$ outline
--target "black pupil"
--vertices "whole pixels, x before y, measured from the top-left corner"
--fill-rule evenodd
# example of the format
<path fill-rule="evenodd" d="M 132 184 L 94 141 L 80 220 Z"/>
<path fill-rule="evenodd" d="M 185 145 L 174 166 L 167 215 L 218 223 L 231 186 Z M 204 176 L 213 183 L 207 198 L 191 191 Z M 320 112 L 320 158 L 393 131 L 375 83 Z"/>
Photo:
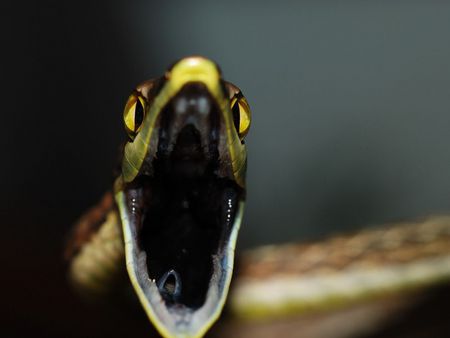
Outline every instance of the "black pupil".
<path fill-rule="evenodd" d="M 238 101 L 238 99 L 233 106 L 232 108 L 233 118 L 234 124 L 237 131 L 239 134 L 240 116 L 240 111 Z"/>
<path fill-rule="evenodd" d="M 135 126 L 135 131 L 137 131 L 137 130 L 143 121 L 144 115 L 144 109 L 139 99 L 136 102 L 135 114 L 134 118 Z"/>

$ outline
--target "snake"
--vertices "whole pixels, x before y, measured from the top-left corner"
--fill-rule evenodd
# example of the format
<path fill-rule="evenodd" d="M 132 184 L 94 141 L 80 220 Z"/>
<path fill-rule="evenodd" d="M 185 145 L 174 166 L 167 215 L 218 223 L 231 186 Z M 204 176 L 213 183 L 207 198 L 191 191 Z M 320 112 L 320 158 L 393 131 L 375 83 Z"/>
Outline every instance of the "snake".
<path fill-rule="evenodd" d="M 125 104 L 123 119 L 127 139 L 122 149 L 117 177 L 110 192 L 78 222 L 66 251 L 70 261 L 69 273 L 72 282 L 78 289 L 95 294 L 104 293 L 113 286 L 125 265 L 129 281 L 151 323 L 164 338 L 191 338 L 202 337 L 219 317 L 224 306 L 233 272 L 235 246 L 243 215 L 246 192 L 245 180 L 247 157 L 245 138 L 250 128 L 251 114 L 248 102 L 238 87 L 223 79 L 221 70 L 215 62 L 201 56 L 192 56 L 176 61 L 161 77 L 143 82 L 134 89 Z"/>
<path fill-rule="evenodd" d="M 450 281 L 450 216 L 436 216 L 413 222 L 402 222 L 367 228 L 348 234 L 336 234 L 320 240 L 261 246 L 247 251 L 241 255 L 239 272 L 231 290 L 236 241 L 243 216 L 246 193 L 245 179 L 247 158 L 245 139 L 251 125 L 251 113 L 249 105 L 241 90 L 233 84 L 224 80 L 217 64 L 205 57 L 193 56 L 176 61 L 161 77 L 143 82 L 135 88 L 126 102 L 123 117 L 127 139 L 120 152 L 121 156 L 112 190 L 106 193 L 98 204 L 84 214 L 74 226 L 65 253 L 69 266 L 69 278 L 74 287 L 84 295 L 114 298 L 124 285 L 132 288 L 151 323 L 164 338 L 195 338 L 204 336 L 220 316 L 226 301 L 235 318 L 258 321 L 328 310 L 440 283 Z"/>

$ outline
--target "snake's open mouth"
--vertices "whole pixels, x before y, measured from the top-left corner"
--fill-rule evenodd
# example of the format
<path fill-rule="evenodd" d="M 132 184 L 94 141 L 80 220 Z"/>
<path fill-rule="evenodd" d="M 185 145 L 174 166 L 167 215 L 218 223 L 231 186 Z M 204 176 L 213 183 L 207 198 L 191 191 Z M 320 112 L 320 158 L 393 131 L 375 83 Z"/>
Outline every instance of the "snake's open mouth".
<path fill-rule="evenodd" d="M 203 158 L 196 143 L 200 141 L 195 129 L 189 125 L 181 131 L 174 149 L 168 158 L 160 157 L 154 162 L 155 172 L 154 177 L 140 178 L 145 198 L 142 226 L 138 234 L 138 245 L 146 255 L 147 270 L 150 279 L 155 281 L 162 297 L 168 307 L 184 307 L 195 310 L 204 304 L 213 273 L 220 274 L 221 259 L 225 254 L 237 208 L 241 190 L 233 181 L 216 177 L 212 170 L 214 166 Z M 183 156 L 179 157 L 180 148 L 191 148 L 183 152 Z"/>
<path fill-rule="evenodd" d="M 234 179 L 220 174 L 232 165 L 226 158 L 225 125 L 220 108 L 205 86 L 200 83 L 188 83 L 163 107 L 155 123 L 156 136 L 152 153 L 148 155 L 141 171 L 134 180 L 126 185 L 123 190 L 124 235 L 127 249 L 127 265 L 133 284 L 144 307 L 160 331 L 167 336 L 197 336 L 218 316 L 225 300 L 232 272 L 235 243 L 243 208 L 244 190 Z"/>

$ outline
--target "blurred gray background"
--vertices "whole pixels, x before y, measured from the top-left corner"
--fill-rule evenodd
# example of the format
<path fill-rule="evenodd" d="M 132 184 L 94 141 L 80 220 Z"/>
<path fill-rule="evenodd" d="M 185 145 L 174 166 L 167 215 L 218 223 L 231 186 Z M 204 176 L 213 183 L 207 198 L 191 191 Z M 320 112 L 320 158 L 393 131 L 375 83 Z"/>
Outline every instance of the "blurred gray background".
<path fill-rule="evenodd" d="M 72 294 L 66 282 L 62 253 L 64 242 L 71 225 L 83 211 L 93 205 L 112 184 L 112 170 L 116 164 L 118 145 L 125 140 L 121 111 L 130 92 L 140 81 L 160 75 L 171 62 L 186 55 L 200 54 L 218 61 L 226 78 L 241 87 L 253 110 L 253 123 L 247 142 L 249 148 L 248 181 L 248 206 L 239 241 L 241 248 L 266 243 L 319 238 L 327 234 L 388 222 L 450 212 L 450 1 L 233 1 L 120 1 L 6 1 L 0 4 L 2 115 L 0 182 L 0 212 L 2 227 L 0 263 L 4 271 L 0 284 L 3 290 L 11 290 L 3 299 L 0 315 L 8 324 L 0 335 L 11 337 L 79 337 L 88 332 L 97 337 L 143 336 L 149 327 L 142 313 L 111 308 L 107 313 L 88 307 Z"/>
<path fill-rule="evenodd" d="M 262 243 L 307 239 L 338 231 L 358 228 L 368 225 L 450 211 L 450 1 L 270 1 L 229 1 L 217 3 L 208 1 L 166 2 L 139 1 L 77 6 L 55 2 L 44 5 L 29 5 L 9 29 L 13 54 L 7 55 L 16 67 L 8 67 L 10 97 L 7 101 L 11 128 L 2 135 L 6 143 L 3 168 L 21 178 L 3 180 L 4 206 L 15 209 L 27 195 L 45 206 L 63 212 L 69 224 L 83 210 L 94 203 L 111 184 L 111 169 L 116 163 L 117 145 L 124 141 L 121 113 L 128 94 L 136 84 L 148 78 L 159 76 L 171 62 L 184 56 L 198 54 L 211 58 L 219 63 L 226 78 L 241 87 L 251 105 L 254 118 L 249 136 L 248 207 L 240 240 L 244 247 Z"/>
<path fill-rule="evenodd" d="M 125 14 L 134 19 L 126 28 L 130 30 L 129 52 L 134 55 L 135 67 L 142 69 L 142 74 L 156 75 L 172 60 L 191 54 L 201 54 L 212 58 L 220 64 L 226 78 L 240 86 L 250 103 L 253 113 L 253 124 L 249 136 L 248 207 L 241 239 L 245 245 L 315 237 L 333 231 L 357 228 L 369 224 L 448 212 L 450 205 L 450 3 L 442 1 L 296 1 L 288 2 L 226 1 L 218 5 L 206 1 L 181 3 L 165 2 L 156 8 L 146 2 L 132 8 Z"/>

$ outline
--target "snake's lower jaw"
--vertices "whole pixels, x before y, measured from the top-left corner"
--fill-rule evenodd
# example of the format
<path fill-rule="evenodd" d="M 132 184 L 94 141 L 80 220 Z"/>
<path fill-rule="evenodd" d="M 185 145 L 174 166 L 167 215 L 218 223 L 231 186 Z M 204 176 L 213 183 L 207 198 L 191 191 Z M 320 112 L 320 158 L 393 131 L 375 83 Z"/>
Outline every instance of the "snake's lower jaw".
<path fill-rule="evenodd" d="M 207 182 L 204 186 L 196 187 L 199 191 L 195 199 L 185 203 L 197 204 L 183 210 L 173 211 L 166 216 L 165 210 L 158 210 L 158 206 L 149 207 L 147 200 L 149 194 L 158 195 L 163 194 L 149 182 L 139 184 L 140 188 L 130 188 L 118 192 L 116 196 L 122 219 L 126 253 L 126 263 L 129 277 L 143 307 L 152 323 L 163 337 L 201 337 L 218 318 L 224 305 L 232 275 L 235 245 L 244 206 L 242 189 L 229 180 L 217 179 L 213 182 Z"/>

